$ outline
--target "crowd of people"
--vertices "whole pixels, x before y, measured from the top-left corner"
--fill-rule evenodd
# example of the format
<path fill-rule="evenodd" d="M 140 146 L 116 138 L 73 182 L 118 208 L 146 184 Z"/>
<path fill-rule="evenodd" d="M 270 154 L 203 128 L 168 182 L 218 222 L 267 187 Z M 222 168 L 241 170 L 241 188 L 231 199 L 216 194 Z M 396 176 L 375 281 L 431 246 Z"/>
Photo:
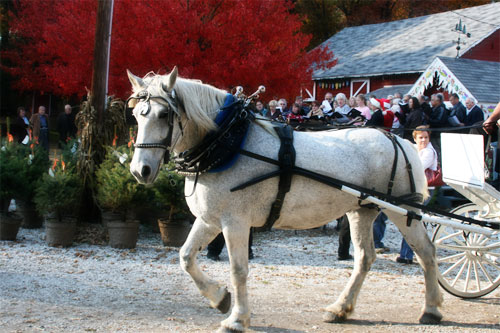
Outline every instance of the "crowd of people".
<path fill-rule="evenodd" d="M 472 98 L 467 98 L 464 106 L 456 93 L 451 94 L 449 100 L 451 107 L 446 106 L 443 93 L 436 93 L 430 98 L 424 95 L 417 96 L 405 95 L 398 93 L 381 98 L 373 95 L 367 96 L 361 94 L 347 98 L 344 93 L 339 93 L 333 98 L 333 93 L 326 93 L 323 102 L 311 101 L 305 102 L 301 96 L 297 96 L 290 107 L 284 98 L 270 100 L 266 107 L 262 101 L 257 101 L 255 106 L 258 113 L 272 120 L 286 122 L 292 125 L 296 125 L 312 121 L 317 121 L 327 124 L 353 124 L 384 128 L 413 142 L 412 131 L 419 126 L 428 124 L 430 128 L 443 128 L 459 132 L 465 132 L 472 126 L 484 120 L 484 113 Z M 439 151 L 439 131 L 432 131 L 431 140 Z"/>
<path fill-rule="evenodd" d="M 11 133 L 16 141 L 21 144 L 28 144 L 31 140 L 43 147 L 48 153 L 49 149 L 49 118 L 46 112 L 46 106 L 39 106 L 38 111 L 34 113 L 28 119 L 27 110 L 23 107 L 18 107 L 17 112 L 17 116 L 11 127 Z M 75 118 L 71 107 L 68 103 L 64 108 L 64 111 L 59 114 L 57 119 L 56 128 L 59 135 L 59 144 L 66 143 L 70 138 L 75 138 L 77 130 L 75 123 Z"/>

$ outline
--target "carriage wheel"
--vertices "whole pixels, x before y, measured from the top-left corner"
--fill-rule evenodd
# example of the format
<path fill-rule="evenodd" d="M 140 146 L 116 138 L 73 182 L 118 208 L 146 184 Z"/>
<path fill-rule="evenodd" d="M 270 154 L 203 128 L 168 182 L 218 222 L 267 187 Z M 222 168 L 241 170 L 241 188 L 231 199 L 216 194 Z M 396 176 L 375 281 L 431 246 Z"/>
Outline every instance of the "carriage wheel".
<path fill-rule="evenodd" d="M 446 291 L 455 296 L 463 298 L 475 298 L 483 296 L 495 290 L 500 284 L 500 234 L 495 234 L 489 237 L 484 235 L 453 228 L 448 226 L 440 225 L 435 229 L 432 240 L 436 248 L 436 255 L 438 263 L 438 279 L 439 283 Z M 473 218 L 481 213 L 482 209 L 477 204 L 470 203 L 455 208 L 452 213 Z"/>

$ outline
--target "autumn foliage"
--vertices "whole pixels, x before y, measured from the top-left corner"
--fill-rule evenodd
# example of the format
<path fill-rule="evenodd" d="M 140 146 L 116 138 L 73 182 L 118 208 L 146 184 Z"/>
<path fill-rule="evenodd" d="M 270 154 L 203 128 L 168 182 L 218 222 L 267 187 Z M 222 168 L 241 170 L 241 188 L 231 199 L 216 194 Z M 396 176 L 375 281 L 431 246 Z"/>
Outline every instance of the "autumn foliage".
<path fill-rule="evenodd" d="M 491 0 L 376 0 L 296 0 L 294 11 L 300 15 L 303 21 L 302 31 L 313 36 L 309 48 L 313 48 L 323 42 L 337 32 L 346 27 L 348 27 L 392 21 L 432 14 L 491 3 Z"/>
<path fill-rule="evenodd" d="M 131 90 L 125 71 L 129 68 L 134 74 L 142 76 L 151 71 L 162 74 L 167 73 L 174 65 L 178 66 L 181 76 L 199 79 L 218 87 L 227 89 L 242 84 L 247 92 L 263 84 L 269 89 L 265 96 L 291 96 L 297 94 L 302 84 L 310 83 L 311 64 L 330 67 L 334 65 L 333 55 L 324 50 L 305 51 L 311 36 L 300 32 L 302 23 L 298 15 L 290 14 L 293 4 L 287 1 L 251 0 L 182 0 L 177 1 L 133 0 L 116 0 L 114 6 L 109 85 L 109 93 L 125 98 Z M 86 94 L 85 87 L 90 87 L 91 81 L 97 0 L 56 1 L 52 0 L 18 0 L 10 17 L 10 47 L 2 56 L 8 60 L 8 70 L 14 78 L 14 88 L 22 90 L 38 90 L 67 96 Z"/>

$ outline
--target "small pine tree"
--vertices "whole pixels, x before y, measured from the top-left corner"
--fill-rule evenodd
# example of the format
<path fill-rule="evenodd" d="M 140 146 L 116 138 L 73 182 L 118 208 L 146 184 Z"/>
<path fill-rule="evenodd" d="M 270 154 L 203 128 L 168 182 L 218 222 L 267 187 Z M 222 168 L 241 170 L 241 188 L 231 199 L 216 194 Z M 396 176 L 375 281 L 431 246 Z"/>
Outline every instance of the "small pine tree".
<path fill-rule="evenodd" d="M 187 218 L 189 215 L 189 209 L 186 202 L 184 194 L 184 177 L 173 171 L 168 170 L 172 169 L 172 165 L 168 165 L 160 170 L 157 178 L 153 186 L 153 190 L 155 195 L 155 201 L 158 202 L 161 207 L 169 210 L 169 216 L 168 218 L 170 221 L 175 218 Z"/>
<path fill-rule="evenodd" d="M 76 212 L 81 200 L 83 188 L 83 183 L 76 173 L 75 166 L 64 162 L 63 160 L 59 161 L 56 160 L 53 166 L 48 173 L 44 174 L 42 178 L 38 183 L 36 189 L 36 195 L 34 200 L 37 209 L 41 215 L 51 214 L 62 222 L 65 216 L 72 216 Z"/>
<path fill-rule="evenodd" d="M 0 150 L 0 198 L 5 199 L 15 198 L 27 202 L 32 202 L 34 198 L 35 194 L 36 183 L 40 180 L 42 176 L 49 168 L 49 160 L 47 154 L 40 146 L 31 144 L 31 148 L 27 146 L 13 142 L 4 145 Z"/>
<path fill-rule="evenodd" d="M 25 162 L 21 157 L 24 153 L 19 144 L 15 143 L 8 143 L 1 147 L 0 152 L 0 202 L 2 203 L 0 209 L 6 211 L 9 203 L 12 198 L 16 198 L 18 194 L 17 190 L 23 174 L 25 166 Z"/>
<path fill-rule="evenodd" d="M 137 181 L 132 175 L 129 170 L 131 155 L 130 151 L 125 145 L 116 149 L 107 146 L 107 152 L 105 158 L 96 173 L 97 185 L 97 189 L 96 198 L 99 206 L 103 209 L 112 211 L 112 212 L 121 214 L 124 220 L 128 211 L 132 209 L 137 202 L 135 200 L 140 186 Z"/>

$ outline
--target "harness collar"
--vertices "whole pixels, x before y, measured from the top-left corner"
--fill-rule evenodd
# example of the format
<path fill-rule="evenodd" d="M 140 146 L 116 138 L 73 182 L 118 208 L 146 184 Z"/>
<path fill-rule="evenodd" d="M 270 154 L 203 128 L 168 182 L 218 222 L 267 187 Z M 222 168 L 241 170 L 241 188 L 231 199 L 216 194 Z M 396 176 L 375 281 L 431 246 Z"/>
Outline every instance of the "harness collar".
<path fill-rule="evenodd" d="M 239 154 L 237 152 L 244 143 L 249 125 L 254 117 L 253 113 L 245 108 L 243 101 L 228 93 L 225 100 L 224 105 L 220 108 L 215 120 L 218 126 L 217 130 L 208 133 L 202 141 L 194 147 L 182 152 L 174 158 L 175 167 L 178 172 L 185 175 L 196 175 L 203 172 L 218 172 L 230 168 L 236 161 Z"/>

